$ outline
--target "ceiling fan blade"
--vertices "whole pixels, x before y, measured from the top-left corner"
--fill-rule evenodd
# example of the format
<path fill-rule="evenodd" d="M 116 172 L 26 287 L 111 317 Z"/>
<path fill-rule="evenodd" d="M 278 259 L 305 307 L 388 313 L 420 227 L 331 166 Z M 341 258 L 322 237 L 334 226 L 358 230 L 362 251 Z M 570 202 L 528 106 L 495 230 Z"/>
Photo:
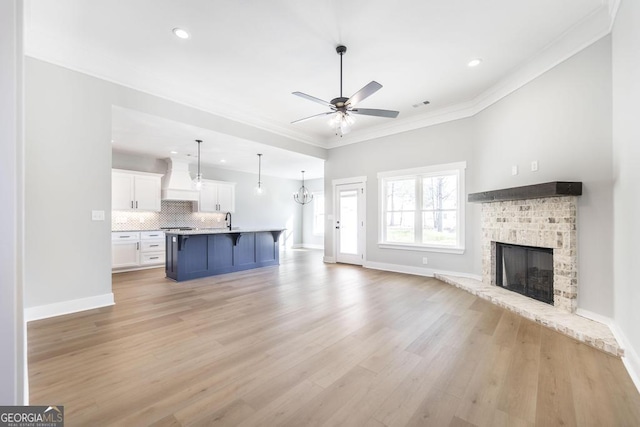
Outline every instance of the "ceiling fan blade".
<path fill-rule="evenodd" d="M 331 114 L 335 114 L 334 110 L 329 112 L 327 112 L 314 115 L 304 118 L 293 121 L 290 123 L 292 124 L 301 122 L 318 117 L 325 116 Z"/>
<path fill-rule="evenodd" d="M 392 118 L 396 118 L 400 112 L 397 111 L 377 109 L 368 109 L 358 108 L 349 110 L 349 112 L 354 114 L 374 116 L 381 117 Z"/>
<path fill-rule="evenodd" d="M 331 108 L 333 105 L 328 102 L 312 96 L 301 92 L 292 92 L 292 94 L 312 101 L 323 105 Z"/>
<path fill-rule="evenodd" d="M 382 85 L 375 81 L 371 81 L 370 83 L 365 86 L 353 95 L 346 103 L 347 106 L 354 106 L 358 103 L 370 96 L 377 91 L 382 88 Z"/>

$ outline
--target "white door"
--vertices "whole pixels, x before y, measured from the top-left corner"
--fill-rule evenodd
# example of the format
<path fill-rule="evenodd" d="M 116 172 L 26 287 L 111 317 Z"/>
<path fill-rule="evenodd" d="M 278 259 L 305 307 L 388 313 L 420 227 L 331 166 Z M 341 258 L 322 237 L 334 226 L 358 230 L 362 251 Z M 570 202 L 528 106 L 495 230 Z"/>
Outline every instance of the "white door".
<path fill-rule="evenodd" d="M 364 238 L 365 228 L 365 219 L 364 184 L 360 183 L 354 184 L 342 184 L 336 186 L 336 261 L 342 263 L 346 263 L 359 265 L 363 264 L 365 240 Z"/>
<path fill-rule="evenodd" d="M 160 212 L 161 208 L 161 181 L 158 177 L 144 176 L 135 176 L 135 209 L 139 210 Z"/>

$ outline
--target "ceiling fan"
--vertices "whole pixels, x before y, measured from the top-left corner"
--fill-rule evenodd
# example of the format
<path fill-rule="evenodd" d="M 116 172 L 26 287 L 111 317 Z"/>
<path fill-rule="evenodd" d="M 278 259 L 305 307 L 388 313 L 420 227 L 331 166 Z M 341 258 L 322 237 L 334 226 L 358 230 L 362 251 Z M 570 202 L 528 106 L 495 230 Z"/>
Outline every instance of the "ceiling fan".
<path fill-rule="evenodd" d="M 396 118 L 400 112 L 389 110 L 355 108 L 357 104 L 370 96 L 383 87 L 377 81 L 372 81 L 349 98 L 343 97 L 342 90 L 342 58 L 347 49 L 344 45 L 336 46 L 336 51 L 340 56 L 340 96 L 328 102 L 301 92 L 293 92 L 293 94 L 320 104 L 330 108 L 331 111 L 318 114 L 308 117 L 293 121 L 292 124 L 301 122 L 318 117 L 334 115 L 330 123 L 334 127 L 336 134 L 341 136 L 347 133 L 351 130 L 351 126 L 355 121 L 352 115 L 364 115 L 391 118 Z"/>

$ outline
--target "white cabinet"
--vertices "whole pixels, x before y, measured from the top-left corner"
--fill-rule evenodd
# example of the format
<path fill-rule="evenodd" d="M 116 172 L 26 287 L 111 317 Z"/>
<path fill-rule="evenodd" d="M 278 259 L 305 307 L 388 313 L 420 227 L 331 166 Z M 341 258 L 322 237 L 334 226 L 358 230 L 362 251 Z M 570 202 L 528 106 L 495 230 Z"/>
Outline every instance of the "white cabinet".
<path fill-rule="evenodd" d="M 142 231 L 140 232 L 112 232 L 112 270 L 117 271 L 127 271 L 163 265 L 165 262 L 165 235 L 163 231 Z"/>
<path fill-rule="evenodd" d="M 112 210 L 131 211 L 152 211 L 159 212 L 161 209 L 161 174 L 127 171 L 114 169 L 112 172 Z"/>
<path fill-rule="evenodd" d="M 114 232 L 112 235 L 112 269 L 130 268 L 139 266 L 140 260 L 139 256 L 140 242 L 140 237 L 138 232 Z"/>
<path fill-rule="evenodd" d="M 199 193 L 199 202 L 195 204 L 197 212 L 212 212 L 217 213 L 234 212 L 235 208 L 235 183 L 218 181 L 204 180 L 202 187 Z"/>

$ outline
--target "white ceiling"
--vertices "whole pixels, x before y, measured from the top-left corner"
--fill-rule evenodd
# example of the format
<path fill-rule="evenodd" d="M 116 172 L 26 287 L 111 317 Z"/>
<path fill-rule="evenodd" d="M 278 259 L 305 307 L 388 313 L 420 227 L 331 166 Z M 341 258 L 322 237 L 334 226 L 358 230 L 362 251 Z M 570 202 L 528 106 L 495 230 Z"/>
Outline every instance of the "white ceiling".
<path fill-rule="evenodd" d="M 446 0 L 442 1 L 404 0 L 393 2 L 386 0 L 280 0 L 262 1 L 240 0 L 26 0 L 26 51 L 29 55 L 161 96 L 304 142 L 328 148 L 471 115 L 525 83 L 608 32 L 617 0 Z M 384 87 L 358 106 L 365 108 L 381 108 L 401 111 L 397 119 L 357 116 L 353 131 L 343 138 L 336 137 L 323 118 L 292 125 L 291 121 L 325 111 L 323 106 L 290 94 L 297 90 L 328 101 L 339 95 L 339 58 L 334 49 L 341 43 L 349 48 L 344 57 L 344 96 L 349 96 L 374 79 Z M 188 41 L 176 38 L 172 32 L 173 27 L 185 28 L 192 36 Z M 127 149 L 135 152 L 144 138 L 130 138 Z M 475 57 L 484 60 L 480 66 L 470 69 L 466 64 Z M 411 106 L 429 99 L 429 106 Z M 130 131 L 120 127 L 119 132 L 126 134 Z"/>
<path fill-rule="evenodd" d="M 173 157 L 186 160 L 190 163 L 197 164 L 197 139 L 201 139 L 201 164 L 226 169 L 258 174 L 258 153 L 263 154 L 261 169 L 263 175 L 301 180 L 301 171 L 305 170 L 305 179 L 321 178 L 324 174 L 324 161 L 313 157 L 206 129 L 119 107 L 112 107 L 112 147 L 119 151 L 143 154 L 159 158 Z"/>

